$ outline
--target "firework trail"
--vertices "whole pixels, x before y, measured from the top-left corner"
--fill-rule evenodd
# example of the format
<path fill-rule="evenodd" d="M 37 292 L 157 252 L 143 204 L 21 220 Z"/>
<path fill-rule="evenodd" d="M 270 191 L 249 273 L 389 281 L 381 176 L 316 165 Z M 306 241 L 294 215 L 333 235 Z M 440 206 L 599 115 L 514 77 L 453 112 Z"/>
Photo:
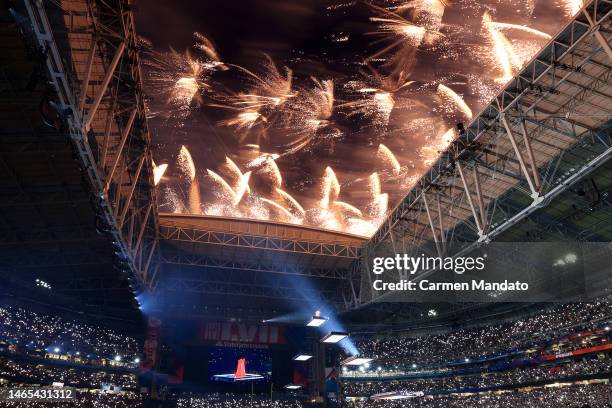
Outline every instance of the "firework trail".
<path fill-rule="evenodd" d="M 265 166 L 268 161 L 274 161 L 280 157 L 280 155 L 276 154 L 272 154 L 264 153 L 264 154 L 252 160 L 247 163 L 247 168 L 253 169 L 257 169 L 263 167 L 261 166 Z"/>
<path fill-rule="evenodd" d="M 240 112 L 228 119 L 219 122 L 219 124 L 223 126 L 232 127 L 237 131 L 244 131 L 248 132 L 252 128 L 259 123 L 266 123 L 267 119 L 263 116 L 257 110 L 245 109 L 240 109 Z M 246 137 L 247 133 L 243 133 L 239 140 L 242 142 Z"/>
<path fill-rule="evenodd" d="M 472 111 L 462 98 L 454 91 L 450 88 L 440 83 L 437 88 L 437 93 L 441 98 L 443 102 L 445 107 L 445 111 L 452 114 L 456 112 L 460 112 L 464 117 L 468 121 L 472 119 L 473 115 Z"/>
<path fill-rule="evenodd" d="M 244 174 L 241 178 L 236 190 L 235 191 L 234 199 L 232 203 L 235 206 L 239 204 L 244 196 L 250 192 L 249 182 L 250 180 L 251 172 L 249 171 Z"/>
<path fill-rule="evenodd" d="M 199 184 L 197 180 L 191 182 L 189 189 L 189 209 L 191 214 L 202 214 L 202 207 L 200 191 Z"/>
<path fill-rule="evenodd" d="M 319 208 L 314 208 L 308 210 L 306 214 L 308 224 L 322 228 L 332 230 L 342 230 L 343 227 L 340 221 L 337 217 L 337 213 L 329 209 Z"/>
<path fill-rule="evenodd" d="M 228 174 L 230 179 L 234 184 L 235 186 L 240 182 L 243 177 L 243 174 L 239 167 L 237 166 L 235 162 L 228 157 L 226 157 L 225 160 L 225 168 Z"/>
<path fill-rule="evenodd" d="M 434 141 L 429 144 L 424 146 L 419 150 L 419 154 L 421 158 L 423 163 L 428 166 L 432 165 L 436 162 L 439 157 L 441 152 L 445 150 L 456 138 L 455 131 L 453 128 L 451 128 L 437 137 L 436 137 Z"/>
<path fill-rule="evenodd" d="M 401 170 L 401 166 L 399 162 L 395 156 L 388 147 L 387 148 L 384 144 L 380 144 L 377 151 L 377 159 L 387 167 L 391 170 L 392 175 L 396 176 L 400 174 Z"/>
<path fill-rule="evenodd" d="M 497 29 L 488 12 L 485 12 L 483 16 L 483 24 L 490 37 L 493 46 L 492 51 L 495 59 L 498 63 L 502 76 L 495 79 L 498 83 L 505 83 L 511 79 L 516 71 L 521 67 L 521 61 L 515 52 L 511 43 L 505 35 L 498 29 Z"/>
<path fill-rule="evenodd" d="M 277 188 L 281 188 L 283 178 L 279 168 L 274 160 L 266 160 L 264 164 L 260 169 L 256 171 L 256 174 L 263 176 L 267 180 L 268 180 L 271 186 Z"/>
<path fill-rule="evenodd" d="M 584 1 L 582 0 L 562 0 L 562 5 L 568 17 L 572 17 L 576 15 L 581 9 L 584 5 Z"/>
<path fill-rule="evenodd" d="M 311 78 L 315 86 L 310 89 L 302 90 L 297 97 L 292 99 L 288 106 L 285 121 L 286 128 L 290 131 L 288 136 L 293 139 L 282 146 L 286 154 L 294 154 L 304 149 L 318 140 L 332 140 L 339 137 L 341 133 L 338 128 L 334 126 L 332 119 L 335 104 L 334 83 L 332 80 L 324 80 L 320 81 L 315 78 Z"/>
<path fill-rule="evenodd" d="M 266 204 L 272 209 L 279 213 L 283 219 L 283 221 L 295 223 L 299 223 L 301 221 L 295 217 L 291 212 L 279 204 L 272 200 L 262 197 L 259 199 Z"/>
<path fill-rule="evenodd" d="M 549 40 L 553 37 L 546 33 L 529 27 L 524 25 L 496 22 L 490 21 L 488 24 L 493 28 L 499 30 L 507 29 L 510 30 L 515 30 L 523 32 L 544 39 Z"/>
<path fill-rule="evenodd" d="M 337 200 L 333 202 L 333 208 L 339 212 L 348 216 L 357 217 L 362 217 L 363 215 L 362 211 L 350 204 L 342 201 L 337 201 Z"/>
<path fill-rule="evenodd" d="M 156 164 L 152 159 L 153 172 L 154 180 L 154 185 L 157 186 L 160 182 L 164 174 L 168 167 L 168 164 L 162 164 L 158 166 Z"/>
<path fill-rule="evenodd" d="M 326 209 L 330 207 L 330 204 L 334 202 L 338 197 L 340 193 L 340 185 L 336 176 L 330 166 L 326 167 L 322 181 L 321 192 L 322 190 L 322 198 L 320 203 L 320 207 Z"/>
<path fill-rule="evenodd" d="M 369 5 L 373 30 L 365 33 L 376 47 L 374 55 L 361 55 L 359 61 L 349 60 L 350 76 L 330 70 L 307 73 L 308 64 L 296 65 L 295 71 L 270 57 L 253 70 L 223 62 L 212 42 L 195 32 L 195 45 L 189 51 L 154 53 L 148 64 L 151 94 L 164 104 L 161 117 L 181 121 L 202 105 L 224 108 L 226 115 L 220 122 L 216 116 L 214 122 L 239 141 L 238 148 L 216 167 L 201 173 L 186 147 L 181 146 L 176 165 L 179 175 L 175 191 L 164 189 L 165 202 L 172 211 L 288 222 L 370 236 L 386 215 L 390 205 L 414 185 L 421 175 L 456 138 L 453 123 L 471 120 L 474 112 L 496 95 L 502 83 L 506 83 L 551 35 L 522 24 L 537 8 L 532 0 L 510 2 L 494 1 L 384 0 L 385 8 Z M 322 153 L 321 162 L 335 163 L 347 172 L 346 160 L 353 160 L 361 166 L 351 166 L 349 179 L 341 184 L 333 169 L 327 166 L 318 180 L 309 173 L 295 180 L 302 165 L 305 172 L 316 172 L 318 167 L 302 160 L 316 161 Z M 211 76 L 221 69 L 242 85 L 240 91 L 229 91 L 216 81 L 224 76 L 216 76 L 213 88 Z M 583 5 L 582 0 L 555 0 L 555 4 L 568 15 L 577 13 Z M 171 182 L 163 177 L 169 165 L 163 164 L 153 168 L 155 184 Z M 335 149 L 336 139 L 341 137 L 351 146 Z M 200 192 L 198 179 L 204 177 L 207 182 L 206 191 Z M 352 147 L 367 150 L 365 154 L 353 155 Z M 307 57 L 292 57 L 291 63 L 305 61 Z M 334 38 L 350 38 L 347 33 L 336 33 Z M 352 197 L 340 202 L 341 187 L 343 195 Z M 402 153 L 397 158 L 389 146 Z M 316 79 L 310 75 L 322 75 L 326 80 Z M 516 19 L 510 19 L 508 12 L 514 12 Z"/>
<path fill-rule="evenodd" d="M 368 181 L 368 187 L 370 194 L 372 198 L 370 203 L 367 206 L 367 211 L 370 216 L 376 220 L 381 221 L 381 218 L 385 216 L 388 206 L 388 193 L 382 193 L 382 187 L 380 179 L 378 172 L 374 172 L 369 176 Z"/>
<path fill-rule="evenodd" d="M 380 179 L 378 173 L 379 172 L 375 172 L 370 175 L 368 179 L 368 183 L 369 191 L 371 196 L 376 197 L 380 195 L 382 191 Z"/>
<path fill-rule="evenodd" d="M 389 196 L 386 192 L 377 196 L 373 199 L 371 204 L 368 205 L 368 211 L 372 218 L 373 218 L 379 222 L 383 220 L 386 215 L 388 208 L 388 204 Z"/>
<path fill-rule="evenodd" d="M 223 67 L 224 65 L 222 62 L 214 44 L 206 37 L 200 33 L 194 32 L 194 37 L 196 41 L 194 48 L 195 48 L 203 52 L 209 59 L 211 64 L 218 67 Z"/>
<path fill-rule="evenodd" d="M 182 145 L 180 149 L 179 154 L 177 160 L 177 164 L 181 172 L 190 183 L 194 181 L 196 177 L 196 168 L 191 154 L 185 145 Z"/>
<path fill-rule="evenodd" d="M 348 203 L 337 200 L 340 194 L 340 184 L 335 173 L 332 168 L 328 166 L 325 170 L 321 184 L 321 191 L 322 197 L 319 207 L 313 212 L 316 220 L 324 225 L 351 230 L 351 224 L 354 234 L 364 230 L 366 223 L 370 226 L 367 230 L 371 230 L 374 226 L 364 219 L 361 224 L 356 222 L 363 217 L 363 212 L 356 207 Z M 386 205 L 382 202 L 388 199 L 387 194 L 377 195 L 377 199 L 381 202 L 376 204 L 377 208 L 374 211 L 377 218 L 381 211 L 386 213 Z"/>
<path fill-rule="evenodd" d="M 329 121 L 333 114 L 335 98 L 334 95 L 334 85 L 332 80 L 327 80 L 319 81 L 313 77 L 312 79 L 315 84 L 314 90 L 306 94 L 302 105 L 300 105 L 300 111 L 306 117 L 303 119 L 305 126 L 315 132 L 319 129 L 328 125 Z"/>
<path fill-rule="evenodd" d="M 170 212 L 180 214 L 188 213 L 185 206 L 183 202 L 178 195 L 174 190 L 170 188 L 164 189 L 165 202 L 163 206 L 169 207 Z"/>
<path fill-rule="evenodd" d="M 221 197 L 226 199 L 231 203 L 235 202 L 235 198 L 236 194 L 232 188 L 222 176 L 212 170 L 207 169 L 207 173 L 214 185 L 220 187 L 214 191 Z"/>
<path fill-rule="evenodd" d="M 201 214 L 201 201 L 199 184 L 197 178 L 197 171 L 191 154 L 186 146 L 182 144 L 177 160 L 177 164 L 181 172 L 189 186 L 188 195 L 189 209 L 192 214 Z"/>
<path fill-rule="evenodd" d="M 304 208 L 300 205 L 298 201 L 291 196 L 290 194 L 279 188 L 276 188 L 276 191 L 285 202 L 293 211 L 294 215 L 299 218 L 303 218 L 306 212 Z"/>

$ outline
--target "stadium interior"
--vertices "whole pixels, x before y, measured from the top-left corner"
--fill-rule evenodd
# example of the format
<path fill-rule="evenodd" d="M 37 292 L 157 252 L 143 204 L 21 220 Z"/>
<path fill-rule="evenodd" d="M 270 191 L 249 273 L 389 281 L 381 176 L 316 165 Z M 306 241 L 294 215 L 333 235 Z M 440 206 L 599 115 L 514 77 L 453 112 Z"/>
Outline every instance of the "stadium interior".
<path fill-rule="evenodd" d="M 321 408 L 475 407 L 612 408 L 612 0 L 323 0 L 285 1 L 4 0 L 0 10 L 0 407 Z M 441 261 L 418 270 L 398 265 L 402 259 Z M 500 286 L 475 287 L 476 278 L 498 282 Z M 472 257 L 487 266 L 473 272 Z M 525 290 L 507 288 L 524 281 Z"/>

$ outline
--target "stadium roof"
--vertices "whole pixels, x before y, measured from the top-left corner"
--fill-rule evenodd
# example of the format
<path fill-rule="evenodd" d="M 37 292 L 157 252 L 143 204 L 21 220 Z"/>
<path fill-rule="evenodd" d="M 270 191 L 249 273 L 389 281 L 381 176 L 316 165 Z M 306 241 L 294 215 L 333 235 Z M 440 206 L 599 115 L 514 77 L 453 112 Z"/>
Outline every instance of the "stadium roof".
<path fill-rule="evenodd" d="M 49 283 L 56 293 L 76 298 L 88 305 L 125 308 L 133 305 L 134 279 L 160 297 L 160 308 L 174 315 L 224 316 L 217 308 L 227 307 L 227 316 L 235 316 L 236 310 L 251 316 L 292 308 L 292 302 L 308 299 L 346 309 L 369 305 L 373 298 L 368 289 L 364 267 L 375 254 L 421 248 L 437 254 L 444 240 L 466 246 L 489 240 L 561 239 L 610 241 L 610 156 L 611 152 L 610 1 L 594 0 L 520 72 L 465 130 L 393 212 L 369 242 L 352 235 L 287 224 L 213 217 L 158 214 L 148 131 L 145 116 L 132 14 L 121 2 L 89 2 L 78 0 L 62 2 L 63 10 L 26 1 L 29 8 L 14 8 L 14 16 L 2 10 L 1 66 L 0 103 L 9 115 L 3 115 L 0 160 L 3 187 L 0 214 L 3 223 L 2 272 L 22 286 L 35 285 L 36 277 Z M 63 135 L 67 125 L 72 132 L 71 142 Z M 61 90 L 59 94 L 46 87 L 47 82 Z M 41 21 L 33 32 L 29 21 Z M 48 40 L 51 27 L 56 42 Z M 65 72 L 56 67 L 65 62 Z"/>
<path fill-rule="evenodd" d="M 369 289 L 367 266 L 371 257 L 398 252 L 422 251 L 433 254 L 445 253 L 443 248 L 453 246 L 465 251 L 479 243 L 493 240 L 530 241 L 539 239 L 608 241 L 612 238 L 605 220 L 610 218 L 607 196 L 610 183 L 609 160 L 612 154 L 612 97 L 610 64 L 612 57 L 609 32 L 611 5 L 608 1 L 590 1 L 583 10 L 508 83 L 504 89 L 473 121 L 397 207 L 364 249 L 365 257 L 362 261 L 362 292 L 354 298 L 356 306 L 373 301 L 377 294 Z"/>
<path fill-rule="evenodd" d="M 142 102 L 138 90 L 138 66 L 132 39 L 132 45 L 117 40 L 113 29 L 129 37 L 129 13 L 122 14 L 120 5 L 99 4 L 95 10 L 86 1 L 66 1 L 60 5 L 25 1 L 1 10 L 2 33 L 0 47 L 2 127 L 2 274 L 23 293 L 36 286 L 36 279 L 45 281 L 54 297 L 73 300 L 75 304 L 125 316 L 138 316 L 135 294 L 153 282 L 147 272 L 148 256 L 155 247 L 156 215 L 155 198 L 152 187 L 152 169 Z M 116 50 L 128 48 L 120 69 L 115 71 L 113 56 L 119 54 Z M 92 21 L 97 21 L 98 30 L 94 30 Z M 113 91 L 106 92 L 109 84 Z"/>

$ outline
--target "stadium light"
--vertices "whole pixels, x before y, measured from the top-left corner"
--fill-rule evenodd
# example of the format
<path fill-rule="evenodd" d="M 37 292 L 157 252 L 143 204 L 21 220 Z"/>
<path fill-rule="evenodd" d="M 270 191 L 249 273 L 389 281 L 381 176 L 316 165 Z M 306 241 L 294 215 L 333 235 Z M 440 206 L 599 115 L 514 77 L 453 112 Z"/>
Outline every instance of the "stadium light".
<path fill-rule="evenodd" d="M 331 332 L 325 336 L 321 339 L 321 342 L 331 344 L 335 344 L 341 341 L 349 336 L 349 333 L 343 332 Z"/>
<path fill-rule="evenodd" d="M 312 358 L 312 355 L 302 354 L 298 354 L 292 358 L 294 359 L 292 360 L 297 361 L 306 361 Z"/>
<path fill-rule="evenodd" d="M 284 386 L 285 389 L 290 390 L 297 390 L 302 388 L 302 385 L 296 384 L 288 384 Z"/>
<path fill-rule="evenodd" d="M 329 319 L 329 318 L 322 316 L 321 315 L 319 311 L 317 311 L 311 319 L 306 325 L 308 327 L 319 327 L 326 323 Z"/>
<path fill-rule="evenodd" d="M 369 363 L 374 360 L 371 358 L 367 358 L 356 356 L 352 356 L 340 362 L 341 367 L 342 366 L 358 366 L 365 365 L 369 367 Z"/>

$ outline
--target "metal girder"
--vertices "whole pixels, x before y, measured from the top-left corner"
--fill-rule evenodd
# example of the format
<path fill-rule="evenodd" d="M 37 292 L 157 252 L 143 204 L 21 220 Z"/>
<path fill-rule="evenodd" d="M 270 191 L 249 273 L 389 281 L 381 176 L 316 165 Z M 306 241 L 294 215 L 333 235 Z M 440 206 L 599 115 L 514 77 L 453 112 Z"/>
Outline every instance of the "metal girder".
<path fill-rule="evenodd" d="M 601 34 L 600 29 L 600 22 L 596 22 L 590 14 L 590 13 L 583 9 L 583 13 L 586 18 L 591 26 L 591 27 L 595 29 L 594 34 L 596 38 L 608 56 L 608 57 L 612 62 L 612 49 L 609 44 L 606 38 Z"/>
<path fill-rule="evenodd" d="M 481 223 L 481 219 L 477 213 L 473 202 L 471 193 L 461 165 L 458 161 L 456 164 L 458 172 L 459 172 L 465 192 L 465 196 L 469 204 L 475 222 L 480 235 L 484 232 L 483 227 Z"/>
<path fill-rule="evenodd" d="M 104 191 L 107 192 L 110 185 L 113 179 L 114 174 L 118 164 L 122 156 L 123 150 L 128 137 L 130 134 L 132 126 L 138 110 L 136 108 L 133 109 L 125 126 L 123 130 L 121 140 L 119 144 L 118 150 L 116 154 L 115 160 L 111 168 L 111 170 L 107 176 L 106 181 L 104 185 Z"/>
<path fill-rule="evenodd" d="M 147 127 L 137 51 L 137 39 L 129 4 L 121 2 L 99 3 L 94 8 L 87 4 L 88 0 L 81 0 L 82 4 L 71 3 L 63 4 L 59 12 L 68 14 L 76 12 L 73 7 L 83 11 L 85 19 L 64 19 L 55 15 L 51 21 L 45 8 L 55 6 L 32 0 L 23 0 L 32 30 L 31 34 L 41 49 L 47 50 L 45 64 L 49 81 L 56 93 L 56 101 L 69 136 L 76 150 L 78 158 L 94 195 L 102 227 L 110 236 L 122 257 L 126 259 L 132 274 L 148 289 L 154 286 L 148 268 L 154 255 L 158 224 L 157 203 L 153 180 L 150 150 L 145 149 L 143 165 L 146 169 L 147 179 L 140 177 L 131 178 L 129 188 L 125 189 L 130 197 L 123 197 L 124 192 L 121 186 L 109 192 L 113 176 L 116 172 L 120 172 L 120 179 L 124 180 L 124 174 L 130 172 L 129 165 L 134 159 L 127 155 L 140 157 L 143 153 L 132 147 L 124 151 L 124 146 L 129 139 L 128 146 L 149 146 L 151 142 Z M 142 254 L 135 252 L 135 235 L 154 243 L 145 246 L 152 249 L 143 260 Z M 76 67 L 73 58 L 82 51 L 86 53 L 83 71 L 78 75 L 71 70 Z M 91 48 L 81 50 L 75 45 L 86 32 L 91 34 Z M 116 157 L 109 177 L 105 177 L 106 154 L 114 152 Z M 114 135 L 122 127 L 120 122 L 125 111 L 133 113 L 124 123 L 122 141 L 116 141 Z M 91 143 L 93 137 L 102 139 L 102 155 Z M 147 215 L 147 205 L 142 205 L 142 200 L 148 200 L 153 207 L 153 216 Z M 124 83 L 129 86 L 112 86 L 113 92 L 107 92 L 113 83 Z M 57 34 L 67 41 L 56 42 L 54 26 Z M 87 94 L 94 95 L 92 103 L 87 104 Z M 119 212 L 121 198 L 125 199 L 125 207 Z M 133 231 L 143 231 L 145 238 Z M 102 111 L 102 104 L 111 107 Z M 68 49 L 61 49 L 63 44 L 67 44 Z M 126 158 L 123 162 L 119 162 L 121 156 Z M 139 200 L 131 199 L 134 194 Z"/>
<path fill-rule="evenodd" d="M 575 18 L 568 25 L 559 36 L 567 37 L 567 43 L 560 41 L 553 41 L 540 52 L 538 56 L 517 75 L 466 129 L 457 142 L 451 145 L 448 150 L 421 179 L 417 185 L 396 207 L 367 244 L 375 246 L 386 238 L 397 222 L 419 201 L 423 190 L 420 186 L 428 186 L 434 184 L 439 184 L 443 176 L 448 173 L 450 168 L 458 162 L 456 158 L 465 150 L 465 146 L 471 145 L 500 125 L 500 120 L 503 114 L 511 114 L 523 98 L 530 93 L 545 76 L 556 67 L 558 61 L 571 52 L 586 39 L 594 35 L 595 28 Z M 609 20 L 611 7 L 609 1 L 593 0 L 586 5 L 584 9 L 592 15 L 596 25 Z M 571 71 L 555 82 L 557 87 L 578 71 Z M 521 107 L 521 112 L 528 115 L 538 103 L 526 107 Z M 598 50 L 593 50 L 590 55 L 579 63 L 586 63 Z M 477 146 L 475 150 L 483 150 Z"/>
<path fill-rule="evenodd" d="M 534 199 L 537 199 L 539 195 L 534 182 L 528 170 L 524 159 L 522 153 L 519 148 L 517 143 L 512 129 L 504 115 L 501 115 L 500 120 L 504 126 L 508 137 L 511 143 L 520 165 L 523 175 L 526 179 Z"/>
<path fill-rule="evenodd" d="M 298 253 L 321 256 L 328 256 L 355 259 L 359 256 L 359 248 L 353 246 L 338 244 L 305 241 L 301 240 L 277 238 L 269 236 L 261 236 L 244 233 L 240 233 L 208 231 L 190 227 L 160 225 L 160 239 L 206 244 L 267 250 Z"/>
<path fill-rule="evenodd" d="M 439 256 L 442 256 L 442 251 L 437 235 L 435 226 L 432 219 L 428 203 L 425 192 L 422 196 L 423 201 L 426 211 L 427 216 L 436 248 L 437 252 L 438 252 Z"/>
<path fill-rule="evenodd" d="M 486 234 L 488 228 L 487 215 L 486 208 L 484 204 L 483 195 L 481 187 L 480 177 L 477 164 L 475 164 L 473 168 L 474 182 L 474 186 L 475 186 L 478 203 L 481 222 L 481 226 L 484 234 Z"/>
<path fill-rule="evenodd" d="M 296 265 L 288 263 L 280 263 L 277 265 L 270 263 L 264 263 L 242 262 L 231 260 L 216 259 L 211 257 L 189 254 L 182 251 L 165 250 L 161 252 L 160 261 L 163 264 L 181 265 L 224 270 L 248 271 L 253 272 L 295 276 L 339 280 L 347 280 L 352 278 L 349 269 L 339 268 L 330 269 Z"/>
<path fill-rule="evenodd" d="M 575 183 L 608 161 L 612 155 L 610 131 L 612 108 L 604 102 L 593 103 L 607 95 L 604 85 L 610 76 L 610 64 L 605 44 L 609 44 L 612 1 L 591 0 L 582 8 L 591 18 L 587 22 L 581 12 L 514 78 L 449 147 L 393 211 L 362 250 L 361 269 L 361 290 L 353 300 L 356 304 L 365 305 L 381 294 L 373 293 L 367 266 L 372 257 L 394 248 L 398 234 L 406 234 L 405 220 L 412 221 L 416 227 L 404 251 L 415 251 L 419 248 L 431 248 L 437 240 L 430 209 L 425 195 L 434 190 L 452 189 L 455 184 L 449 181 L 458 171 L 464 191 L 440 202 L 439 219 L 443 214 L 447 221 L 446 234 L 450 237 L 449 246 L 461 248 L 458 253 L 449 255 L 458 256 L 475 247 L 479 241 L 488 242 L 545 206 Z M 464 168 L 468 165 L 474 169 L 474 191 L 470 191 Z M 472 217 L 462 209 L 463 220 L 450 216 L 467 201 Z M 532 202 L 526 202 L 517 192 L 526 193 L 534 198 Z M 479 235 L 470 238 L 473 218 Z M 591 113 L 597 104 L 602 111 Z M 521 142 L 516 139 L 516 132 L 521 132 Z M 431 228 L 434 236 L 423 233 Z M 477 204 L 472 200 L 474 192 L 478 199 Z M 478 172 L 475 167 L 488 170 Z"/>
<path fill-rule="evenodd" d="M 87 114 L 83 120 L 83 128 L 86 132 L 90 130 L 91 123 L 103 98 L 117 66 L 122 56 L 125 49 L 125 42 L 121 41 L 109 66 L 106 70 L 105 76 L 92 104 L 89 108 Z"/>

